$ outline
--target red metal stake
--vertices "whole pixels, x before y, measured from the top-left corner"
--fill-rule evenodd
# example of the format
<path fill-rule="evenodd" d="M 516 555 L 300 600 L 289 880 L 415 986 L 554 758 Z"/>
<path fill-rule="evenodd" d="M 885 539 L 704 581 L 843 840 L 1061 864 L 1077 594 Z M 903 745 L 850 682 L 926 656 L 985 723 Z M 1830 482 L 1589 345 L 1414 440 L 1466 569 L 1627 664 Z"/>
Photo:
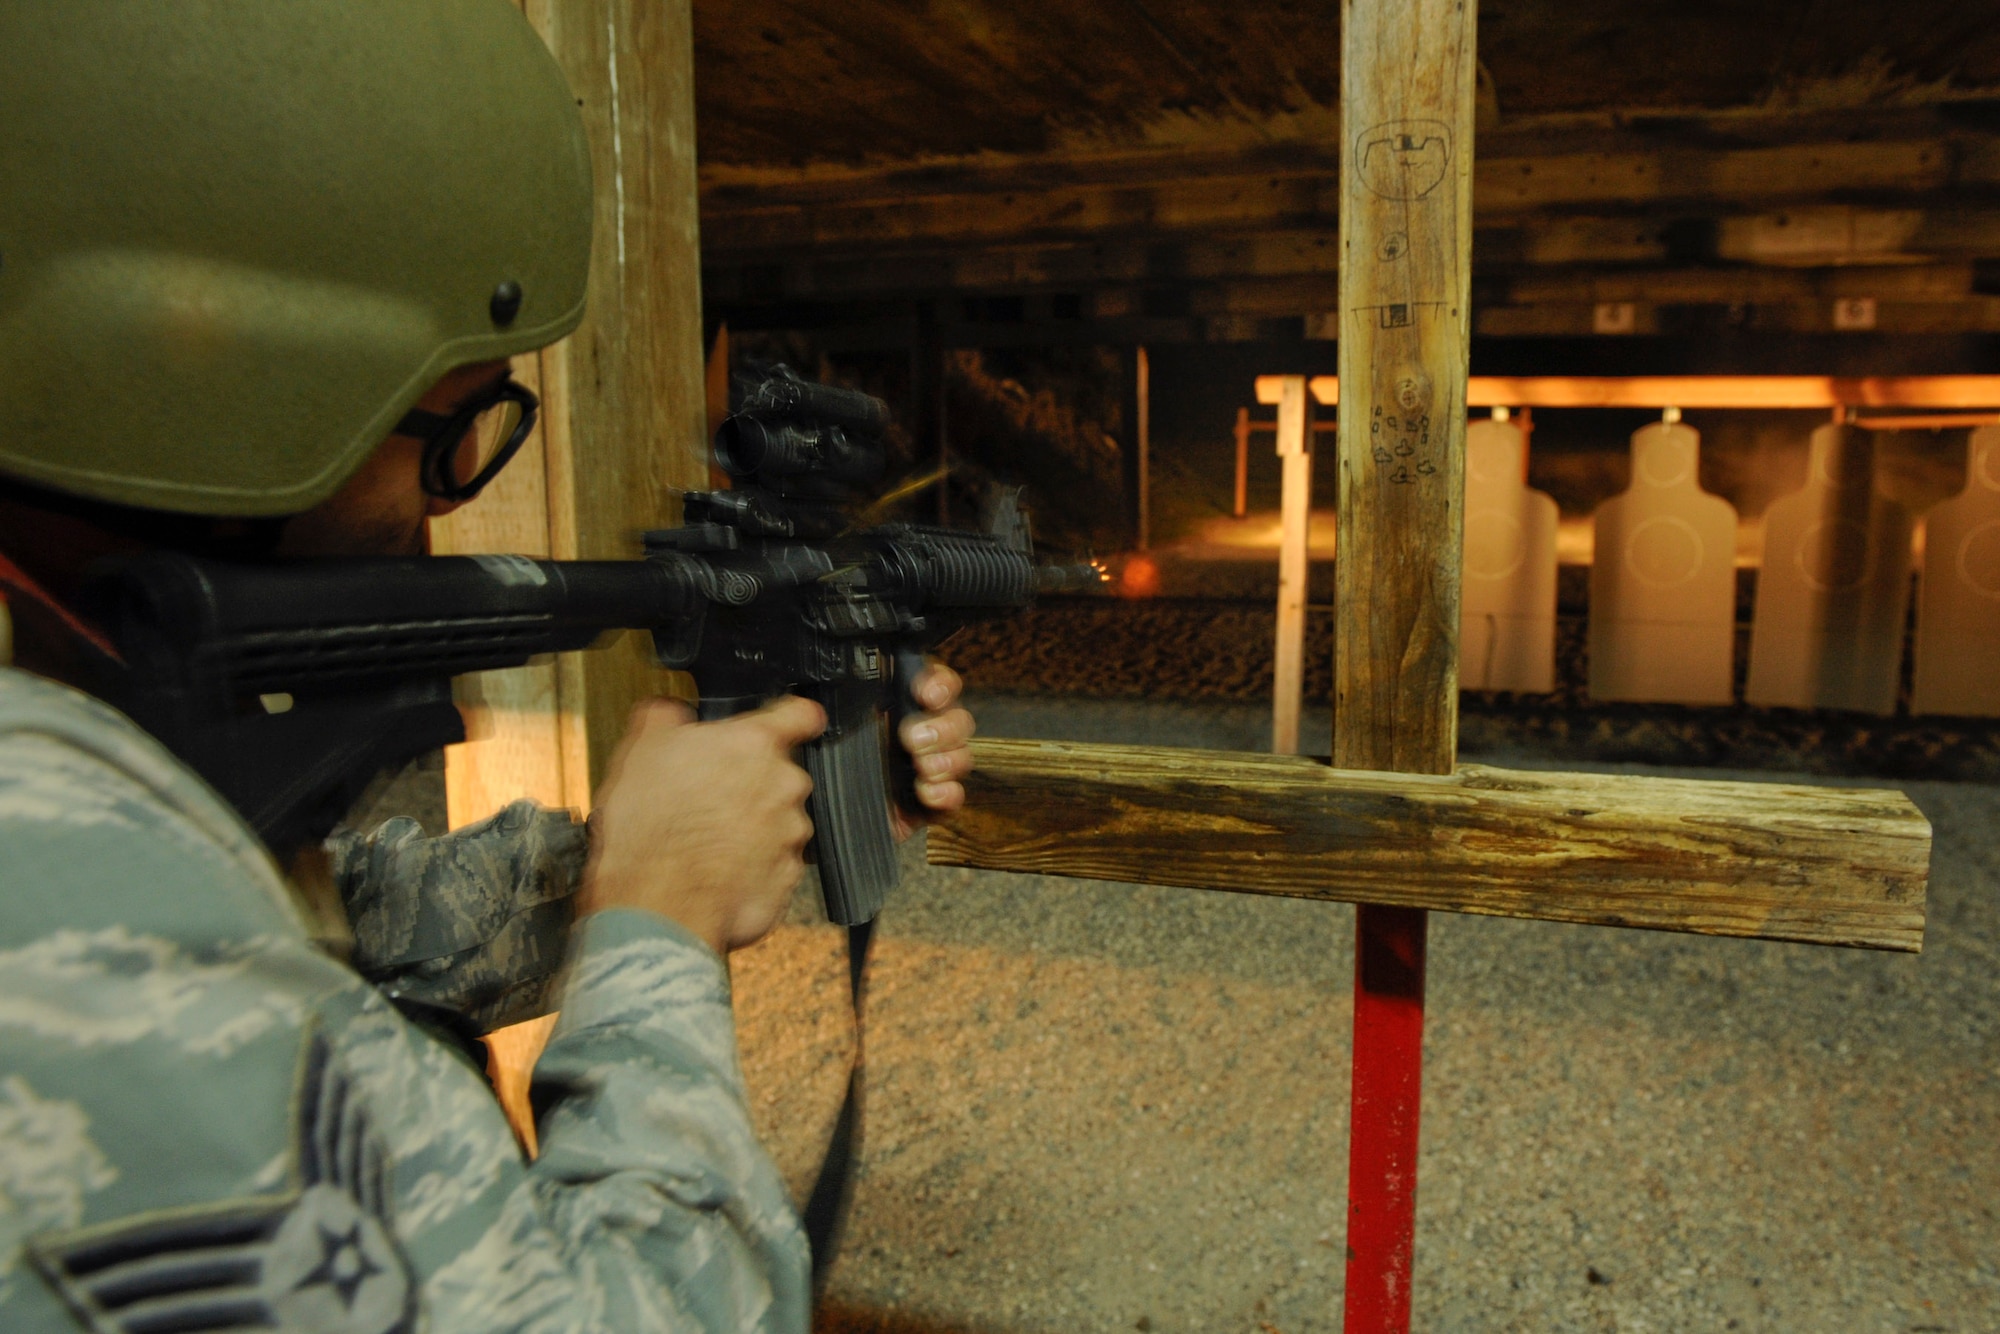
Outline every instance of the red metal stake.
<path fill-rule="evenodd" d="M 1344 1334 L 1408 1334 L 1410 1316 L 1420 1111 L 1427 917 L 1425 910 L 1361 904 L 1356 919 L 1357 949 L 1350 1138 L 1349 1199 Z"/>

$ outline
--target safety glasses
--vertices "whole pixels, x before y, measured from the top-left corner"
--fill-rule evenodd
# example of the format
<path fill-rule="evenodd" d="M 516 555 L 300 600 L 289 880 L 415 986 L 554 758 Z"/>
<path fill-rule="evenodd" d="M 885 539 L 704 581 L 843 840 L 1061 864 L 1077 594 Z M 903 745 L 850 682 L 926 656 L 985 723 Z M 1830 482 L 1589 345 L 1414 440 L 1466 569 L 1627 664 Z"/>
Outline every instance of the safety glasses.
<path fill-rule="evenodd" d="M 504 376 L 493 385 L 475 393 L 448 415 L 413 408 L 400 419 L 393 433 L 424 442 L 419 475 L 424 492 L 439 499 L 461 503 L 476 496 L 525 443 L 535 423 L 540 401 L 532 391 Z"/>

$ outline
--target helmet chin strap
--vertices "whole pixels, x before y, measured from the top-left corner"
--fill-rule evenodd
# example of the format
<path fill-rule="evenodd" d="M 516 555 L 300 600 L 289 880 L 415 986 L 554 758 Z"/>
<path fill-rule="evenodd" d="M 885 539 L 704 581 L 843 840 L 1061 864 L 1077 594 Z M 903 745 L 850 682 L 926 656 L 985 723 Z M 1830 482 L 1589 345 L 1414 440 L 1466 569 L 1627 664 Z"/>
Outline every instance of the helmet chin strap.
<path fill-rule="evenodd" d="M 15 564 L 4 552 L 0 552 L 0 665 L 11 665 L 13 658 L 12 618 L 6 605 L 12 596 L 35 603 L 54 617 L 73 635 L 112 663 L 123 666 L 123 658 L 104 633 L 79 617 Z"/>

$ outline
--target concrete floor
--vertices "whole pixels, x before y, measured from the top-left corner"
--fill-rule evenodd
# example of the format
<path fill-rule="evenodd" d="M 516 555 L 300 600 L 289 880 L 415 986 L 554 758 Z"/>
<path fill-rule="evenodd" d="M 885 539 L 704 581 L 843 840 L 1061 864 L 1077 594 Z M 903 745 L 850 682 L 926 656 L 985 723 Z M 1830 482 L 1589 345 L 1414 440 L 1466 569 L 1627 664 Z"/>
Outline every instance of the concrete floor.
<path fill-rule="evenodd" d="M 2000 1331 L 2000 787 L 1903 783 L 1938 831 L 1926 951 L 1919 957 L 1440 915 L 1433 921 L 1414 1325 L 1421 1330 Z M 1337 905 L 922 867 L 910 848 L 907 881 L 883 921 L 870 983 L 868 1138 L 826 1327 L 905 1331 L 1329 1331 L 1339 1329 L 1353 913 Z M 743 1053 L 760 1127 L 797 1189 L 809 1181 L 839 1097 L 850 1042 L 836 932 L 814 923 L 805 895 L 792 923 L 735 961 Z M 986 698 L 977 707 L 987 733 L 1257 749 L 1268 725 L 1257 706 L 1093 703 Z"/>

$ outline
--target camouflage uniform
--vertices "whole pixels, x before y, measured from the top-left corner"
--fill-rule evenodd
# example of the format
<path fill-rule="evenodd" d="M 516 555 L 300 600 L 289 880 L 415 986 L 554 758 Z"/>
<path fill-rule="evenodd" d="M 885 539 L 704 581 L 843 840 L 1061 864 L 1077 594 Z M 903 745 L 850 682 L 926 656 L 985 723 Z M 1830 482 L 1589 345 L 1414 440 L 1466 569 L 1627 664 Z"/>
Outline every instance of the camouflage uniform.
<path fill-rule="evenodd" d="M 180 765 L 119 715 L 66 688 L 0 667 L 0 1329 L 125 1331 L 249 1327 L 365 1334 L 420 1330 L 804 1330 L 809 1302 L 805 1243 L 782 1183 L 748 1125 L 722 961 L 676 925 L 638 911 L 603 911 L 576 929 L 561 1022 L 535 1073 L 542 1156 L 526 1164 L 478 1070 L 410 1024 L 369 984 L 310 944 L 286 883 L 243 823 Z M 493 903 L 476 931 L 388 916 L 360 936 L 410 986 L 457 970 L 433 961 L 471 958 L 549 902 L 533 884 Z M 404 829 L 333 849 L 360 899 L 397 856 L 425 856 Z M 522 1002 L 477 982 L 498 1013 Z"/>
<path fill-rule="evenodd" d="M 341 901 L 340 917 L 351 933 L 344 952 L 356 971 L 407 1010 L 418 1007 L 461 1016 L 471 1031 L 482 1033 L 558 1009 L 561 973 L 566 956 L 573 897 L 580 882 L 587 851 L 585 831 L 567 814 L 520 800 L 488 819 L 441 837 L 427 839 L 414 819 L 393 818 L 368 835 L 341 830 L 326 842 L 331 878 Z"/>

